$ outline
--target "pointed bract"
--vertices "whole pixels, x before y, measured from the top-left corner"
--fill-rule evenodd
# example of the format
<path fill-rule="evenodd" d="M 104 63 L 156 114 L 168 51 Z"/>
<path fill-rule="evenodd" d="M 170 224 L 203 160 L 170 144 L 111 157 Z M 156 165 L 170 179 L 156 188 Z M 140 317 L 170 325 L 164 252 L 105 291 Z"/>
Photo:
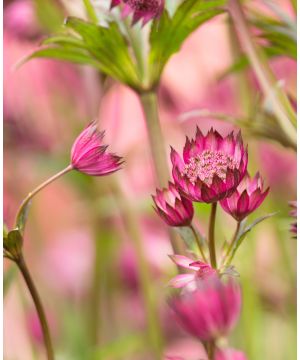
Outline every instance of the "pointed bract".
<path fill-rule="evenodd" d="M 122 163 L 122 158 L 111 153 L 106 152 L 108 146 L 103 144 L 102 141 L 104 137 L 104 132 L 99 131 L 95 123 L 91 123 L 77 138 L 74 143 L 71 150 L 71 164 L 74 169 L 86 174 L 94 176 L 104 176 L 119 170 Z"/>

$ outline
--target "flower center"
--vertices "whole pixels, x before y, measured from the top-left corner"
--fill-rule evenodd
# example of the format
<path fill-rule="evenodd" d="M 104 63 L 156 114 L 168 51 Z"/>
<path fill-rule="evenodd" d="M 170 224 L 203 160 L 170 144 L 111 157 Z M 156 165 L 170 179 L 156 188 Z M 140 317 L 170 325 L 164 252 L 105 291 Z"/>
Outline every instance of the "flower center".
<path fill-rule="evenodd" d="M 127 0 L 126 2 L 136 11 L 142 11 L 155 12 L 159 7 L 160 0 Z"/>
<path fill-rule="evenodd" d="M 226 180 L 226 174 L 228 169 L 233 169 L 238 167 L 238 163 L 230 156 L 219 151 L 206 150 L 199 155 L 192 157 L 186 165 L 181 173 L 182 176 L 187 176 L 190 181 L 194 186 L 198 178 L 207 185 L 210 186 L 212 183 L 214 175 L 217 175 L 221 180 Z"/>

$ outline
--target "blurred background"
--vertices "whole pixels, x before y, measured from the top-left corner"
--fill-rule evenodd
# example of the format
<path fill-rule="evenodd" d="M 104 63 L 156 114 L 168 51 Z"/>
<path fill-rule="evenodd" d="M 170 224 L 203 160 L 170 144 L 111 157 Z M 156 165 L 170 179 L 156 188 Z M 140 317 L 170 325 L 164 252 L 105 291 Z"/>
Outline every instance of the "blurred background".
<path fill-rule="evenodd" d="M 153 211 L 151 196 L 156 189 L 143 114 L 136 93 L 124 86 L 103 78 L 94 69 L 51 60 L 32 60 L 16 70 L 14 66 L 23 57 L 35 49 L 45 37 L 59 29 L 66 15 L 86 16 L 82 1 L 17 0 L 4 2 L 4 221 L 11 228 L 19 204 L 28 192 L 68 164 L 72 142 L 82 129 L 93 119 L 98 119 L 112 151 L 124 157 L 126 162 L 122 170 L 106 178 L 92 178 L 73 171 L 48 187 L 35 198 L 31 207 L 24 245 L 24 254 L 38 288 L 48 316 L 58 360 L 97 359 L 149 359 L 144 336 L 145 316 L 137 273 L 137 262 L 132 227 L 136 229 L 143 245 L 143 250 L 151 271 L 151 281 L 159 309 L 165 341 L 165 354 L 183 356 L 188 360 L 197 360 L 202 353 L 201 345 L 184 333 L 174 321 L 166 301 L 169 291 L 166 284 L 177 271 L 167 255 L 172 253 L 166 227 Z M 242 134 L 249 145 L 249 169 L 252 176 L 258 169 L 271 189 L 268 198 L 250 219 L 273 212 L 277 214 L 256 227 L 249 235 L 240 249 L 234 262 L 243 287 L 243 309 L 240 322 L 230 339 L 230 344 L 245 351 L 250 360 L 291 360 L 296 358 L 296 241 L 289 232 L 290 222 L 288 201 L 296 199 L 296 152 L 275 142 Z M 250 114 L 258 89 L 251 70 L 247 69 L 240 74 L 227 71 L 234 61 L 232 35 L 224 15 L 208 22 L 189 37 L 179 53 L 172 57 L 165 70 L 159 91 L 160 115 L 168 154 L 170 145 L 181 152 L 186 136 L 194 136 L 196 124 L 205 132 L 213 125 L 224 136 L 233 128 L 230 123 L 213 119 L 209 114 L 190 118 L 180 116 L 187 112 L 200 109 L 240 117 Z M 44 359 L 42 336 L 32 301 L 14 264 L 4 260 L 4 360 Z M 296 96 L 296 61 L 290 57 L 278 55 L 271 60 L 271 67 L 291 98 Z M 217 218 L 217 241 L 219 246 L 233 234 L 234 221 L 219 208 Z M 209 206 L 197 203 L 197 226 L 204 234 L 207 228 Z M 279 0 L 275 3 L 293 18 L 294 14 L 289 2 Z M 98 1 L 100 8 L 107 9 L 108 1 Z M 262 1 L 251 1 L 253 6 L 263 6 Z"/>

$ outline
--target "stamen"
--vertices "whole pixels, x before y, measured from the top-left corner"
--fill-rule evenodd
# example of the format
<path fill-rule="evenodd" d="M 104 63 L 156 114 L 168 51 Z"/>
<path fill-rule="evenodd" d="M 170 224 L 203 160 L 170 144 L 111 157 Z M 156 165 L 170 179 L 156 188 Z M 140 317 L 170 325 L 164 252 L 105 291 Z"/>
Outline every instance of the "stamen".
<path fill-rule="evenodd" d="M 194 186 L 198 178 L 207 185 L 210 186 L 212 183 L 214 175 L 217 175 L 221 180 L 226 180 L 226 174 L 229 169 L 234 169 L 239 167 L 237 161 L 228 155 L 218 151 L 205 150 L 204 152 L 190 159 L 188 164 L 185 165 L 184 169 L 181 174 L 183 176 L 187 176 L 190 181 Z"/>

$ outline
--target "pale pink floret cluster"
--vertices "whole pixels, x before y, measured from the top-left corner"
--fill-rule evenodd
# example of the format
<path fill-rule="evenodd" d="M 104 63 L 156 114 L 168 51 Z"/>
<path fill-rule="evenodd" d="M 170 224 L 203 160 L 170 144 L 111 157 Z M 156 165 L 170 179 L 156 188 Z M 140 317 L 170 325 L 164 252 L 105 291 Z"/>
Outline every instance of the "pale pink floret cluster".
<path fill-rule="evenodd" d="M 175 314 L 177 319 L 181 325 L 188 333 L 202 341 L 210 341 L 226 335 L 230 332 L 236 323 L 240 313 L 241 305 L 241 293 L 239 285 L 231 279 L 226 283 L 222 282 L 217 276 L 212 276 L 207 279 L 199 281 L 195 290 L 184 293 L 180 296 L 172 299 L 170 304 Z"/>
<path fill-rule="evenodd" d="M 246 355 L 242 352 L 235 349 L 230 348 L 228 349 L 217 350 L 214 360 L 247 360 L 247 359 Z"/>
<path fill-rule="evenodd" d="M 243 178 L 246 172 L 248 160 L 248 155 L 247 150 L 243 144 L 240 131 L 236 136 L 232 133 L 223 138 L 217 131 L 212 129 L 204 136 L 198 127 L 195 140 L 186 139 L 186 143 L 183 152 L 183 160 L 179 155 L 172 147 L 171 151 L 172 171 L 173 178 L 176 185 L 181 194 L 193 201 L 210 203 L 219 201 L 231 195 Z"/>
<path fill-rule="evenodd" d="M 99 131 L 96 124 L 92 123 L 78 136 L 73 145 L 71 151 L 71 164 L 74 169 L 86 174 L 94 176 L 101 176 L 109 174 L 119 170 L 122 163 L 121 157 L 117 156 L 114 154 L 106 152 L 108 146 L 103 144 L 104 132 Z"/>
<path fill-rule="evenodd" d="M 187 226 L 190 224 L 194 214 L 193 206 L 191 201 L 181 196 L 173 183 L 169 182 L 169 187 L 161 190 L 157 189 L 156 191 L 156 195 L 152 197 L 155 204 L 155 210 L 162 219 L 170 226 Z"/>
<path fill-rule="evenodd" d="M 181 288 L 186 287 L 190 290 L 194 290 L 197 286 L 197 281 L 210 278 L 208 277 L 217 275 L 217 271 L 210 266 L 206 263 L 201 261 L 196 261 L 192 259 L 182 255 L 170 255 L 170 257 L 175 264 L 183 268 L 193 271 L 193 273 L 184 274 L 180 274 L 174 277 L 169 283 L 170 286 L 176 288 Z"/>
<path fill-rule="evenodd" d="M 259 207 L 266 197 L 269 191 L 268 187 L 265 191 L 263 188 L 263 180 L 258 172 L 253 179 L 247 174 L 237 188 L 230 197 L 224 199 L 220 201 L 220 203 L 223 209 L 238 221 L 241 221 L 251 213 Z"/>
<path fill-rule="evenodd" d="M 127 16 L 132 13 L 133 15 L 133 24 L 137 23 L 141 18 L 144 25 L 151 20 L 159 17 L 163 11 L 165 2 L 164 0 L 112 0 L 111 7 L 113 7 L 118 5 L 123 4 L 123 8 L 122 13 L 123 16 Z"/>

